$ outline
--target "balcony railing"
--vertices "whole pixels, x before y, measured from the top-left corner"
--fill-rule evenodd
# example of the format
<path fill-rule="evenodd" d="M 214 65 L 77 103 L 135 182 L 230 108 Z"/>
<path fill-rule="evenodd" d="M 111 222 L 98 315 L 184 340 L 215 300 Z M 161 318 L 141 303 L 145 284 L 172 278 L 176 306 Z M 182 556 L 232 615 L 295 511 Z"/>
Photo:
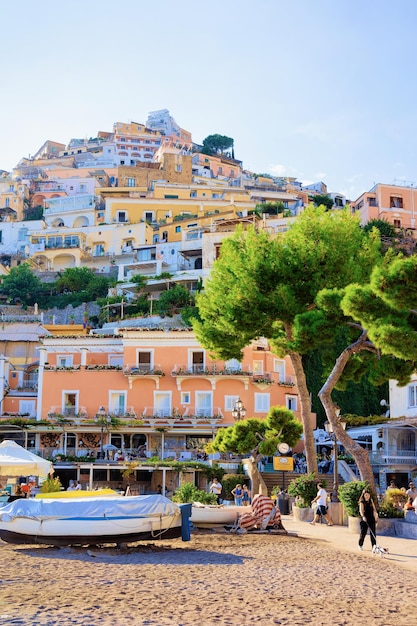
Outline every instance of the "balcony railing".
<path fill-rule="evenodd" d="M 151 376 L 149 375 L 158 376 L 164 376 L 164 372 L 159 364 L 139 364 L 135 366 L 126 365 L 123 371 L 125 375 L 132 376 Z"/>
<path fill-rule="evenodd" d="M 202 421 L 219 420 L 223 419 L 223 414 L 220 407 L 202 408 L 187 406 L 181 410 L 174 408 L 145 407 L 141 416 L 145 421 L 164 420 L 172 420 L 180 422 L 185 421 L 193 421 L 198 420 Z"/>
<path fill-rule="evenodd" d="M 393 464 L 404 465 L 416 465 L 417 461 L 417 450 L 399 450 L 389 446 L 388 450 L 384 450 L 379 452 L 372 452 L 369 454 L 371 465 L 389 465 Z"/>
<path fill-rule="evenodd" d="M 209 365 L 199 364 L 195 364 L 191 366 L 183 365 L 175 365 L 171 373 L 174 376 L 188 376 L 192 375 L 211 376 L 253 376 L 253 372 L 249 368 L 241 369 L 225 368 L 220 367 L 215 364 Z"/>

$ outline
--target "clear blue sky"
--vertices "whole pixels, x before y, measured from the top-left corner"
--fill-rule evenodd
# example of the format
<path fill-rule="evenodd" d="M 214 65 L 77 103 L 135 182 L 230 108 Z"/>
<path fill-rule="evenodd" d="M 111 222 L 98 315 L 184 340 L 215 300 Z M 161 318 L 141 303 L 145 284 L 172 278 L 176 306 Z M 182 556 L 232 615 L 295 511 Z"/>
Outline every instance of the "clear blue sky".
<path fill-rule="evenodd" d="M 180 126 L 192 132 L 194 141 L 201 142 L 208 134 L 221 133 L 235 139 L 235 154 L 248 170 L 294 176 L 304 183 L 324 180 L 330 191 L 338 191 L 353 199 L 377 182 L 391 183 L 399 180 L 417 182 L 415 140 L 417 128 L 416 84 L 417 4 L 414 0 L 215 0 L 204 2 L 189 0 L 37 0 L 18 0 L 1 4 L 2 54 L 0 112 L 0 169 L 12 170 L 21 157 L 35 153 L 46 139 L 67 143 L 73 137 L 95 136 L 98 130 L 112 130 L 113 122 L 145 122 L 149 111 L 167 107 Z"/>

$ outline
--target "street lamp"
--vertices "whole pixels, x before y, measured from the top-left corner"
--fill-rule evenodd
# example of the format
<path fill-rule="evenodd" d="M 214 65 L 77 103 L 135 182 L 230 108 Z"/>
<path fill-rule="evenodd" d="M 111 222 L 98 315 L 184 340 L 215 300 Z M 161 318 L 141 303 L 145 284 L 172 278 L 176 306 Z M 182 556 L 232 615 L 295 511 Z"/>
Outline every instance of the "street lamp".
<path fill-rule="evenodd" d="M 333 441 L 333 447 L 334 463 L 333 472 L 334 476 L 333 481 L 333 485 L 332 502 L 339 502 L 338 495 L 338 444 L 336 435 L 333 431 L 333 427 L 330 421 L 326 421 L 324 424 L 325 431 Z M 336 417 L 339 425 L 345 430 L 347 424 L 340 416 L 341 409 L 338 406 L 335 410 Z"/>
<path fill-rule="evenodd" d="M 103 445 L 103 433 L 105 428 L 107 429 L 111 423 L 111 416 L 106 413 L 104 407 L 100 407 L 98 412 L 94 418 L 95 423 L 99 425 L 101 430 L 100 445 L 100 459 L 104 459 L 105 457 Z"/>
<path fill-rule="evenodd" d="M 239 398 L 235 403 L 232 412 L 232 416 L 235 421 L 239 421 L 245 417 L 246 413 L 246 409 L 243 405 L 243 403 Z"/>

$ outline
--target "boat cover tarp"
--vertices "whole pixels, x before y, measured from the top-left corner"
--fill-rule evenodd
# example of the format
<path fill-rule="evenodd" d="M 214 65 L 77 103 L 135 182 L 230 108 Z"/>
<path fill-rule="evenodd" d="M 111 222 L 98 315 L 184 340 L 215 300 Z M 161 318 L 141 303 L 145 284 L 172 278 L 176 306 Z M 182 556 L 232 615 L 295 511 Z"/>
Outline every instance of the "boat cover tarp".
<path fill-rule="evenodd" d="M 122 518 L 126 517 L 135 518 L 155 517 L 180 514 L 180 507 L 161 495 L 145 495 L 143 496 L 90 498 L 82 499 L 27 499 L 23 498 L 7 504 L 0 508 L 0 520 L 8 522 L 19 517 L 41 521 L 49 519 L 84 519 Z"/>

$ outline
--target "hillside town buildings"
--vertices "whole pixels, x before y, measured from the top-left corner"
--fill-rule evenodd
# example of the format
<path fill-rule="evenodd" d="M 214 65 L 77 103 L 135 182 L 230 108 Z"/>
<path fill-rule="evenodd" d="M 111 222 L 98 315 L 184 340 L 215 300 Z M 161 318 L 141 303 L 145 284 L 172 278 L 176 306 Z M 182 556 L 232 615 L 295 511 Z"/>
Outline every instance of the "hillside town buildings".
<path fill-rule="evenodd" d="M 416 190 L 413 186 L 379 184 L 350 203 L 341 193 L 328 192 L 325 182 L 305 185 L 295 179 L 252 173 L 230 154 L 205 155 L 193 141 L 191 133 L 181 128 L 166 109 L 149 113 L 146 123 L 116 122 L 111 131 L 98 131 L 96 137 L 71 139 L 66 145 L 48 139 L 32 156 L 21 159 L 12 172 L 0 171 L 0 273 L 5 276 L 11 268 L 26 261 L 41 279 L 70 267 L 87 267 L 100 274 L 117 277 L 117 284 L 112 293 L 130 301 L 138 295 L 133 279 L 138 273 L 147 278 L 147 291 L 154 300 L 175 281 L 193 292 L 209 275 L 223 242 L 237 227 L 265 229 L 274 234 L 284 231 L 315 195 L 329 195 L 336 210 L 349 205 L 364 224 L 373 219 L 383 219 L 415 243 Z M 47 330 L 23 332 L 21 325 L 4 329 L 5 340 L 0 358 L 1 421 L 25 415 L 40 423 L 25 431 L 29 447 L 49 455 L 99 455 L 103 441 L 133 455 L 138 447 L 179 458 L 182 452 L 196 453 L 221 427 L 233 424 L 231 410 L 240 397 L 250 416 L 264 417 L 272 405 L 284 405 L 298 413 L 298 393 L 289 359 L 276 359 L 263 339 L 245 349 L 242 363 L 214 362 L 188 329 L 123 328 L 108 334 L 67 326 L 64 331 L 39 315 L 29 322 Z M 410 401 L 411 391 L 405 390 L 399 415 L 415 417 L 417 409 Z M 264 206 L 280 207 L 274 214 L 258 210 Z M 113 429 L 112 418 L 122 422 Z"/>

